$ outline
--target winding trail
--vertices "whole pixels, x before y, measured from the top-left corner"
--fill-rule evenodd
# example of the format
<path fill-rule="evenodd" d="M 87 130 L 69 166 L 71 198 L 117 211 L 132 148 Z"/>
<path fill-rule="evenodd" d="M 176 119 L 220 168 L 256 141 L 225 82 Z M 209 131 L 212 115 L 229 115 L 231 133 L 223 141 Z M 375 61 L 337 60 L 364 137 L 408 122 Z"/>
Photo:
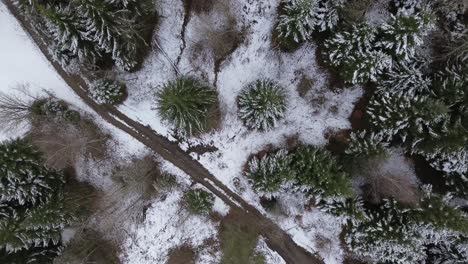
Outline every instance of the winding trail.
<path fill-rule="evenodd" d="M 227 204 L 233 210 L 240 215 L 239 220 L 243 224 L 257 227 L 260 233 L 265 239 L 266 242 L 271 249 L 277 251 L 287 263 L 296 264 L 318 264 L 323 262 L 317 255 L 313 255 L 302 247 L 296 244 L 289 235 L 272 221 L 261 213 L 253 206 L 248 203 L 218 180 L 204 167 L 176 144 L 170 141 L 166 138 L 158 134 L 150 128 L 135 121 L 125 115 L 114 107 L 99 105 L 86 94 L 87 86 L 85 79 L 81 76 L 86 76 L 85 73 L 76 74 L 65 71 L 60 64 L 56 63 L 48 51 L 48 39 L 34 29 L 27 17 L 21 15 L 18 9 L 13 3 L 14 0 L 2 0 L 12 14 L 16 18 L 57 72 L 83 101 L 107 122 L 127 133 L 145 145 L 166 160 L 172 163 L 186 173 L 195 181 L 203 185 Z"/>

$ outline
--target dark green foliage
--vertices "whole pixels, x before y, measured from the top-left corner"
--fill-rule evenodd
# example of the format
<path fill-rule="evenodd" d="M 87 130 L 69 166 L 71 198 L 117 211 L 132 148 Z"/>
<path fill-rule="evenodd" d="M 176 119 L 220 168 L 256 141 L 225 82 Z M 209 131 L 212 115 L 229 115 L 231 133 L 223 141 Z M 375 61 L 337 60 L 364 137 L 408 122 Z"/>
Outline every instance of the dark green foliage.
<path fill-rule="evenodd" d="M 408 207 L 394 200 L 385 200 L 379 205 L 362 204 L 359 199 L 350 199 L 336 198 L 323 200 L 320 205 L 323 210 L 334 215 L 341 216 L 348 220 L 345 230 L 345 242 L 358 256 L 370 258 L 379 263 L 419 263 L 426 258 L 428 253 L 431 258 L 431 250 L 441 246 L 434 243 L 447 243 L 443 246 L 450 248 L 456 253 L 463 244 L 459 242 L 460 234 L 467 234 L 468 222 L 467 216 L 457 209 L 448 205 L 450 200 L 433 194 L 430 188 L 424 187 L 424 196 L 417 207 Z"/>
<path fill-rule="evenodd" d="M 282 150 L 272 154 L 268 154 L 259 159 L 255 157 L 250 161 L 246 174 L 254 189 L 256 191 L 268 196 L 272 196 L 277 192 L 286 190 L 292 186 L 297 190 L 313 195 L 325 197 L 337 195 L 342 195 L 346 196 L 352 194 L 352 190 L 350 184 L 348 176 L 341 168 L 333 156 L 327 150 L 310 146 L 300 146 L 296 151 L 288 153 Z"/>
<path fill-rule="evenodd" d="M 391 19 L 390 23 L 383 25 L 381 29 L 382 31 L 382 41 L 378 43 L 391 54 L 394 56 L 399 57 L 403 60 L 407 60 L 415 55 L 415 47 L 420 46 L 423 42 L 423 38 L 427 33 L 427 31 L 433 27 L 435 17 L 429 12 L 425 11 L 421 11 L 416 14 L 401 12 L 396 16 Z"/>
<path fill-rule="evenodd" d="M 346 154 L 352 156 L 356 158 L 360 157 L 365 159 L 386 156 L 388 153 L 387 146 L 388 148 L 389 144 L 385 142 L 383 136 L 379 134 L 377 134 L 370 132 L 363 131 L 358 133 L 352 133 L 350 137 L 350 143 L 346 150 Z"/>
<path fill-rule="evenodd" d="M 42 165 L 42 159 L 40 155 L 27 141 L 18 139 L 4 143 L 0 145 L 0 231 L 0 249 L 8 253 L 19 252 L 7 258 L 14 258 L 43 253 L 47 256 L 56 254 L 48 250 L 53 249 L 60 244 L 62 228 L 75 220 L 74 210 L 67 210 L 63 189 L 65 181 L 62 174 L 48 169 Z"/>
<path fill-rule="evenodd" d="M 378 82 L 378 89 L 379 93 L 383 93 L 387 92 L 390 94 L 398 94 L 412 97 L 414 96 L 418 96 L 429 93 L 431 89 L 431 78 L 425 74 L 425 69 L 427 64 L 427 60 L 413 60 L 409 61 L 405 61 L 398 63 L 394 63 L 391 69 L 387 72 L 384 75 Z"/>
<path fill-rule="evenodd" d="M 184 77 L 173 81 L 169 82 L 160 88 L 156 95 L 157 99 L 157 108 L 159 116 L 165 121 L 169 122 L 175 129 L 187 135 L 194 135 L 206 131 L 210 112 L 216 106 L 217 100 L 217 96 L 216 91 L 204 83 L 194 78 L 188 77 Z"/>
<path fill-rule="evenodd" d="M 194 214 L 209 214 L 211 211 L 213 207 L 215 198 L 213 194 L 203 190 L 199 189 L 194 189 L 196 190 L 190 190 L 185 194 L 184 199 L 187 205 L 189 211 Z"/>
<path fill-rule="evenodd" d="M 392 95 L 387 92 L 382 94 L 377 94 L 370 100 L 367 111 L 369 120 L 375 130 L 390 137 L 397 135 L 406 141 L 409 136 L 413 139 L 417 139 L 428 135 L 435 136 L 444 128 L 449 116 L 449 108 L 441 101 L 425 96 L 412 98 L 401 95 Z"/>
<path fill-rule="evenodd" d="M 287 107 L 286 95 L 284 89 L 272 80 L 265 79 L 263 80 L 258 80 L 250 84 L 240 93 L 238 98 L 239 116 L 246 126 L 252 129 L 263 130 L 267 130 L 273 128 L 279 120 L 283 117 Z"/>
<path fill-rule="evenodd" d="M 330 65 L 338 68 L 341 76 L 346 82 L 353 83 L 363 83 L 369 81 L 376 81 L 379 74 L 391 66 L 391 58 L 377 47 L 376 40 L 377 33 L 376 29 L 364 23 L 353 25 L 350 30 L 345 30 L 336 33 L 330 38 L 326 40 L 324 44 L 325 48 L 325 54 L 327 61 Z"/>
<path fill-rule="evenodd" d="M 54 194 L 49 191 L 61 186 L 63 183 L 62 175 L 54 171 L 50 170 L 42 166 L 42 162 L 41 154 L 27 142 L 23 140 L 17 139 L 0 145 L 0 202 L 5 203 L 11 203 L 20 205 L 39 204 L 48 201 Z"/>
<path fill-rule="evenodd" d="M 82 64 L 93 65 L 106 60 L 111 60 L 121 69 L 129 71 L 134 70 L 141 61 L 143 48 L 149 44 L 144 41 L 149 30 L 148 24 L 153 12 L 153 5 L 151 1 L 126 1 L 86 0 L 56 1 L 29 1 L 20 0 L 20 8 L 29 14 L 40 17 L 37 22 L 45 25 L 47 33 L 51 35 L 54 45 L 53 49 L 57 58 L 63 61 L 68 61 L 73 57 L 77 57 Z"/>
<path fill-rule="evenodd" d="M 287 156 L 287 152 L 283 150 L 278 151 L 278 152 L 266 155 L 260 158 L 254 157 L 249 161 L 246 175 L 255 191 L 269 195 L 273 194 L 281 190 L 281 188 L 286 181 L 291 178 L 290 175 L 290 157 Z"/>
<path fill-rule="evenodd" d="M 90 96 L 94 99 L 100 104 L 116 105 L 121 103 L 125 100 L 127 93 L 125 84 L 120 82 L 109 79 L 102 79 L 104 80 L 99 80 L 90 85 L 90 91 L 89 89 Z"/>
<path fill-rule="evenodd" d="M 281 4 L 282 6 L 278 24 L 276 30 L 279 34 L 278 37 L 287 41 L 291 40 L 297 43 L 300 43 L 310 38 L 315 26 L 316 26 L 317 20 L 315 13 L 317 12 L 318 4 L 318 0 L 284 0 Z"/>
<path fill-rule="evenodd" d="M 291 156 L 291 164 L 290 169 L 294 176 L 295 185 L 301 190 L 325 197 L 337 195 L 342 195 L 347 196 L 353 194 L 348 176 L 341 168 L 333 156 L 327 150 L 310 146 L 300 146 Z"/>
<path fill-rule="evenodd" d="M 63 247 L 60 243 L 57 245 L 51 245 L 47 247 L 36 247 L 29 249 L 16 252 L 7 252 L 4 250 L 0 250 L 0 263 L 11 264 L 45 264 L 52 263 L 54 258 L 61 254 Z"/>

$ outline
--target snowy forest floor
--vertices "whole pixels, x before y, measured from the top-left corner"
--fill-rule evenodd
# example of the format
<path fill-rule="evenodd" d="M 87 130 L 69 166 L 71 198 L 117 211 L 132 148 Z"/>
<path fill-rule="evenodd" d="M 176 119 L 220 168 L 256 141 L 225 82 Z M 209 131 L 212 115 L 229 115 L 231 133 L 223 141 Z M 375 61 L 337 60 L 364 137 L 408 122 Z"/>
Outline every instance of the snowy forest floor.
<path fill-rule="evenodd" d="M 281 53 L 273 48 L 271 32 L 275 22 L 277 1 L 258 1 L 242 0 L 221 4 L 209 12 L 199 13 L 186 9 L 182 1 L 160 0 L 157 7 L 160 20 L 154 36 L 166 54 L 154 49 L 145 61 L 142 69 L 134 73 L 116 73 L 119 78 L 128 84 L 129 98 L 119 110 L 153 129 L 160 134 L 175 141 L 169 127 L 159 119 L 154 110 L 154 100 L 152 96 L 159 86 L 179 75 L 173 68 L 175 63 L 181 75 L 201 76 L 218 88 L 221 114 L 219 128 L 199 138 L 193 138 L 180 142 L 180 146 L 189 152 L 223 183 L 287 231 L 297 243 L 312 252 L 318 252 L 326 263 L 341 263 L 345 255 L 340 242 L 341 221 L 309 207 L 303 197 L 284 195 L 278 198 L 279 208 L 276 212 L 267 211 L 262 207 L 259 196 L 252 191 L 243 174 L 243 167 L 249 156 L 267 148 L 274 149 L 299 141 L 308 144 L 324 146 L 327 142 L 327 135 L 350 127 L 349 119 L 355 104 L 362 94 L 362 89 L 358 87 L 331 90 L 329 76 L 318 64 L 316 56 L 316 48 L 313 42 L 290 54 Z M 154 199 L 146 213 L 146 218 L 139 223 L 128 221 L 121 228 L 127 230 L 128 236 L 124 241 L 121 258 L 124 263 L 163 263 L 173 258 L 174 250 L 186 247 L 193 249 L 192 259 L 198 263 L 218 263 L 221 257 L 220 244 L 220 220 L 215 217 L 208 218 L 189 216 L 178 211 L 182 193 L 191 183 L 187 176 L 172 165 L 162 160 L 162 169 L 178 175 L 182 186 L 166 197 Z M 237 118 L 236 95 L 246 84 L 260 77 L 275 79 L 288 90 L 289 108 L 285 119 L 273 130 L 261 133 L 247 130 Z M 28 38 L 18 32 L 19 27 L 1 5 L 2 28 L 11 38 L 10 47 L 0 47 L 2 51 L 16 49 L 18 67 L 27 67 L 32 76 L 6 76 L 6 91 L 11 92 L 15 82 L 28 82 L 35 91 L 40 86 L 86 111 L 90 109 L 59 79 L 34 45 L 22 43 Z M 149 152 L 140 143 L 112 127 L 96 116 L 96 121 L 113 135 L 115 144 L 112 159 L 96 163 L 90 160 L 84 160 L 78 176 L 103 190 L 112 190 L 113 183 L 109 176 L 116 165 L 126 163 L 132 158 L 145 156 Z M 208 43 L 209 39 L 226 30 L 225 18 L 230 16 L 237 22 L 229 29 L 244 33 L 238 45 L 214 53 L 220 43 Z M 268 263 L 283 263 L 279 256 L 267 248 L 261 238 L 256 246 L 258 251 L 264 254 Z M 229 208 L 217 199 L 214 210 L 222 217 L 229 214 Z M 0 73 L 21 72 L 25 70 L 1 69 Z M 45 70 L 38 76 L 34 76 L 38 69 Z M 20 47 L 29 52 L 21 55 Z M 44 75 L 55 77 L 44 81 Z M 36 61 L 28 66 L 28 60 Z M 115 75 L 115 71 L 106 73 Z"/>

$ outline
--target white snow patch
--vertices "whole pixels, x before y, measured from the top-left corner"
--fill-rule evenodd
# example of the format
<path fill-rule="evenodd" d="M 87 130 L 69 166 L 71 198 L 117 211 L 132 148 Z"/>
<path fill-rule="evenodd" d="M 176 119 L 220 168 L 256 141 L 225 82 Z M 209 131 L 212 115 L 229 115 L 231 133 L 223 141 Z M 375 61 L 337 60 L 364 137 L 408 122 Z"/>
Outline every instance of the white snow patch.
<path fill-rule="evenodd" d="M 135 235 L 127 239 L 124 247 L 126 254 L 122 256 L 122 260 L 126 263 L 137 263 L 141 264 L 166 263 L 169 250 L 183 245 L 188 245 L 194 248 L 200 247 L 208 239 L 216 237 L 217 231 L 217 225 L 204 216 L 196 216 L 190 215 L 186 210 L 181 207 L 180 203 L 183 193 L 180 191 L 173 191 L 163 200 L 155 201 L 150 209 L 148 210 L 146 219 L 142 225 L 133 227 Z"/>

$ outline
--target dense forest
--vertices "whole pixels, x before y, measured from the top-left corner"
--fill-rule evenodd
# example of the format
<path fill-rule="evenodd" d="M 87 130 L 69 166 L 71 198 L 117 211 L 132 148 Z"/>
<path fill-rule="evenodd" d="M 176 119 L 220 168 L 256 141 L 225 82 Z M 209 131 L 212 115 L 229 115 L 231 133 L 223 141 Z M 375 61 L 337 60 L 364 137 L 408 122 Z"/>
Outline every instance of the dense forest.
<path fill-rule="evenodd" d="M 269 217 L 284 197 L 300 197 L 302 203 L 333 217 L 341 223 L 340 239 L 347 263 L 410 263 L 447 264 L 468 262 L 468 2 L 446 0 L 281 0 L 268 3 L 276 13 L 269 36 L 275 54 L 293 54 L 314 45 L 317 63 L 327 75 L 327 88 L 342 91 L 362 87 L 363 94 L 351 113 L 350 128 L 331 132 L 325 145 L 311 145 L 299 139 L 284 145 L 270 144 L 249 154 L 233 186 L 249 183 L 241 188 L 251 190 L 260 211 Z M 180 177 L 162 170 L 159 159 L 151 155 L 130 160 L 111 168 L 112 190 L 103 190 L 77 177 L 85 160 L 93 160 L 94 165 L 107 158 L 118 145 L 92 115 L 52 95 L 22 90 L 21 96 L 5 93 L 0 94 L 0 122 L 6 131 L 26 127 L 28 131 L 23 137 L 0 142 L 0 263 L 122 263 L 121 242 L 109 241 L 102 232 L 125 233 L 119 228 L 124 214 L 137 223 L 144 221 L 153 200 L 162 200 L 181 189 L 180 206 L 188 218 L 217 219 L 214 211 L 216 193 L 181 182 Z M 50 54 L 63 68 L 86 76 L 88 97 L 104 108 L 120 107 L 135 94 L 122 77 L 138 73 L 151 53 L 171 53 L 157 48 L 160 20 L 171 15 L 157 13 L 164 7 L 159 0 L 15 0 L 15 5 L 38 33 L 47 39 Z M 281 127 L 291 109 L 297 107 L 283 81 L 268 77 L 259 77 L 245 84 L 233 99 L 221 94 L 217 74 L 213 83 L 209 77 L 187 70 L 151 89 L 151 115 L 157 117 L 170 133 L 172 142 L 191 147 L 190 141 L 219 131 L 226 100 L 235 101 L 236 117 L 247 133 L 265 134 Z M 233 219 L 220 221 L 220 263 L 273 263 L 254 248 L 261 232 L 233 225 Z M 214 68 L 219 70 L 224 60 L 249 41 L 249 29 L 234 26 L 236 17 L 224 10 L 221 29 L 210 36 L 230 43 L 201 42 L 211 53 Z M 185 0 L 183 6 L 201 14 L 209 14 L 217 5 L 213 0 Z M 377 4 L 384 6 L 388 17 L 381 19 L 369 11 Z M 64 235 L 69 228 L 75 230 L 71 239 Z M 173 67 L 180 67 L 174 57 Z"/>

